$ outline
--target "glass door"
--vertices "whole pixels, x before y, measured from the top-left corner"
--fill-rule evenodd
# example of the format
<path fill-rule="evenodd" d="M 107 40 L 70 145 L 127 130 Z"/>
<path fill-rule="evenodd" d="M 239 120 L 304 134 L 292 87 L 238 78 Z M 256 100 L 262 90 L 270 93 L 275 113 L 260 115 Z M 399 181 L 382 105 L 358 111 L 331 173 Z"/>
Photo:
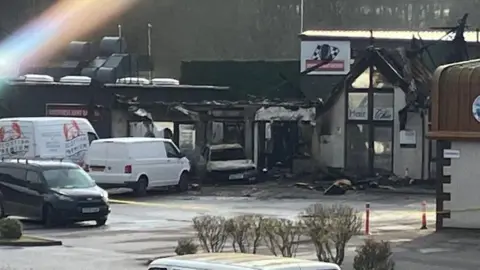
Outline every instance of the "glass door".
<path fill-rule="evenodd" d="M 391 172 L 393 168 L 393 145 L 392 141 L 393 141 L 392 126 L 375 126 L 373 134 L 373 167 L 375 172 L 379 170 L 384 171 Z"/>

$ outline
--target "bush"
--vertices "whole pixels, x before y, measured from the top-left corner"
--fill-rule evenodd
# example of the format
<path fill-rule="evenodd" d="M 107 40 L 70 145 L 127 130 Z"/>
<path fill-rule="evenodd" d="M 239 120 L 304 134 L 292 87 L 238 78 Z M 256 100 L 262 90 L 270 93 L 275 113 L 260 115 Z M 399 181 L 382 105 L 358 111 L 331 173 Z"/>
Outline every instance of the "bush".
<path fill-rule="evenodd" d="M 205 252 L 221 252 L 223 249 L 228 238 L 228 234 L 226 228 L 226 219 L 222 217 L 218 216 L 205 215 L 193 218 L 193 227 L 196 232 L 200 245 Z"/>
<path fill-rule="evenodd" d="M 194 240 L 190 238 L 188 239 L 183 239 L 178 241 L 177 246 L 175 249 L 175 253 L 178 255 L 196 254 L 198 250 L 198 246 L 194 241 Z"/>
<path fill-rule="evenodd" d="M 266 245 L 272 253 L 273 255 L 278 256 L 280 255 L 284 257 L 295 257 L 299 244 L 300 237 L 304 234 L 304 227 L 302 221 L 294 221 L 287 219 L 269 218 L 264 220 L 264 226 L 265 241 Z"/>
<path fill-rule="evenodd" d="M 21 222 L 17 220 L 8 218 L 5 218 L 0 220 L 0 238 L 9 239 L 20 239 L 23 233 L 23 228 Z"/>
<path fill-rule="evenodd" d="M 264 223 L 265 219 L 259 215 L 242 215 L 229 219 L 226 223 L 226 228 L 227 232 L 232 239 L 232 245 L 235 252 L 247 253 L 251 253 L 256 254 L 264 234 Z"/>
<path fill-rule="evenodd" d="M 343 263 L 345 256 L 345 252 L 346 246 L 352 237 L 360 232 L 362 225 L 362 220 L 359 212 L 350 206 L 342 205 L 324 206 L 320 204 L 313 204 L 306 209 L 301 215 L 306 228 L 306 233 L 311 239 L 316 249 L 316 254 L 319 261 L 333 262 L 339 265 Z"/>
<path fill-rule="evenodd" d="M 357 254 L 354 258 L 354 263 L 353 268 L 356 270 L 393 270 L 395 265 L 395 264 L 392 258 L 392 254 L 390 244 L 391 243 L 382 241 L 381 242 L 377 242 L 372 239 L 368 239 L 362 246 L 357 248 L 356 252 Z"/>

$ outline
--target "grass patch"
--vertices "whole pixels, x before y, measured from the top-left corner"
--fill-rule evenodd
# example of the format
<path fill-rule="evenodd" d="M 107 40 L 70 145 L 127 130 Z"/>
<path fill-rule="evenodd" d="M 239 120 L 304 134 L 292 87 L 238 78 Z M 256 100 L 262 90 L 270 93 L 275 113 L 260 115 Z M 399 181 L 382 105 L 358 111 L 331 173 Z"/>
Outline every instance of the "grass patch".
<path fill-rule="evenodd" d="M 63 242 L 54 240 L 33 236 L 23 235 L 20 239 L 10 239 L 0 238 L 0 246 L 32 246 L 30 247 L 39 246 L 51 246 L 62 245 L 62 243 Z"/>

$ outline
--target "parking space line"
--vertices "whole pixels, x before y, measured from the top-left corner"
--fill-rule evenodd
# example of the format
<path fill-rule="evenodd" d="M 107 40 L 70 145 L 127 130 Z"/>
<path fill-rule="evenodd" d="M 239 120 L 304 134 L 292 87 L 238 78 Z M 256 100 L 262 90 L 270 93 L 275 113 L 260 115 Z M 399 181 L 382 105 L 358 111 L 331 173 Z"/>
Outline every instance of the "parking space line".
<path fill-rule="evenodd" d="M 187 205 L 173 204 L 156 203 L 146 202 L 140 202 L 136 201 L 122 200 L 110 199 L 109 201 L 110 203 L 119 204 L 123 204 L 134 205 L 152 207 L 158 207 L 182 209 L 191 210 L 209 210 L 209 208 L 200 206 L 196 206 L 192 205 L 191 206 Z"/>

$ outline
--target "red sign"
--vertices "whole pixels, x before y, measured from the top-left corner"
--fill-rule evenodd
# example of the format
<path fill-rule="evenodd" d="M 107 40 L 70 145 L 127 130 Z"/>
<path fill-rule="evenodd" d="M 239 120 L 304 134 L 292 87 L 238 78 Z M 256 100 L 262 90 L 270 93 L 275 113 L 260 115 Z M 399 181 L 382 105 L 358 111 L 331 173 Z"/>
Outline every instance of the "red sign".
<path fill-rule="evenodd" d="M 341 60 L 334 60 L 330 62 L 321 66 L 316 69 L 318 71 L 344 71 L 345 69 L 345 61 Z M 306 68 L 308 69 L 325 61 L 319 60 L 306 60 Z"/>
<path fill-rule="evenodd" d="M 88 117 L 88 106 L 83 104 L 47 104 L 46 107 L 46 116 L 65 117 L 81 117 L 85 118 Z M 99 118 L 101 113 L 97 110 L 95 110 L 95 118 Z"/>

